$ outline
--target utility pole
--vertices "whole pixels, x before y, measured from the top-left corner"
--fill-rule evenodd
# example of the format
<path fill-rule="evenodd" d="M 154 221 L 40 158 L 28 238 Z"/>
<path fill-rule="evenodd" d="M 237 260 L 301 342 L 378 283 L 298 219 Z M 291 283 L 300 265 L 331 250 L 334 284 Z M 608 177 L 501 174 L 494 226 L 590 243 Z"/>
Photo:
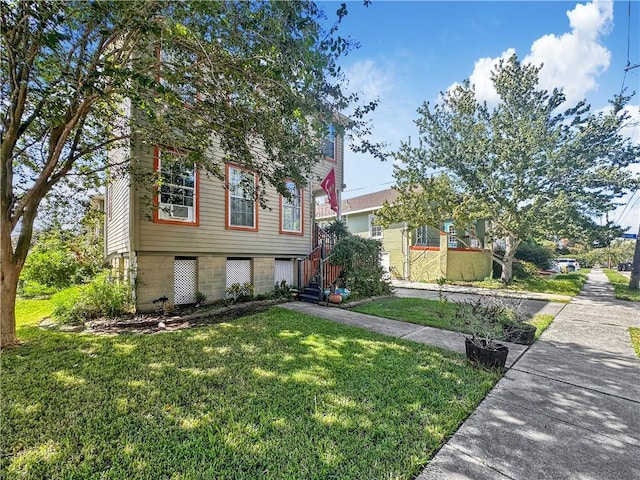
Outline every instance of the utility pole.
<path fill-rule="evenodd" d="M 636 242 L 633 262 L 631 276 L 629 284 L 629 290 L 640 290 L 640 227 L 636 238 Z"/>

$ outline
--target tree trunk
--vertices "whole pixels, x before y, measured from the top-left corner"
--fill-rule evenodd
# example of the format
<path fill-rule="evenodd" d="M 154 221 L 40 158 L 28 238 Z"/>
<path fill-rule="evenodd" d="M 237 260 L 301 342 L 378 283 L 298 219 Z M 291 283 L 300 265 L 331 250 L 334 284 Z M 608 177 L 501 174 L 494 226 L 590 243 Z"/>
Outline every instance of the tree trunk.
<path fill-rule="evenodd" d="M 1 265 L 0 306 L 0 350 L 12 346 L 19 343 L 16 332 L 15 309 L 15 305 L 18 281 L 20 269 L 11 263 L 3 261 Z"/>
<path fill-rule="evenodd" d="M 505 253 L 501 263 L 502 269 L 501 280 L 506 284 L 510 283 L 513 279 L 513 262 L 520 240 L 517 239 L 511 236 L 505 237 Z"/>
<path fill-rule="evenodd" d="M 634 256 L 632 267 L 631 278 L 630 277 L 629 288 L 631 290 L 640 290 L 640 227 L 638 233 L 636 240 Z"/>

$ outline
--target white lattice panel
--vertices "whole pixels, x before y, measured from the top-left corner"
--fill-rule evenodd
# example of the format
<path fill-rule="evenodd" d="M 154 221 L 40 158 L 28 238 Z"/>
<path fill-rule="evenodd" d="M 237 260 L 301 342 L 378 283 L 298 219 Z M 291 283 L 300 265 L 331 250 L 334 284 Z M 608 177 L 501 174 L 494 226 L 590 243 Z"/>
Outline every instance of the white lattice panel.
<path fill-rule="evenodd" d="M 185 304 L 195 303 L 195 294 L 197 290 L 197 260 L 193 259 L 175 259 L 174 266 L 174 303 L 178 305 Z"/>
<path fill-rule="evenodd" d="M 289 260 L 275 260 L 275 283 L 280 284 L 284 280 L 288 286 L 292 286 L 294 283 L 294 275 L 293 262 Z"/>
<path fill-rule="evenodd" d="M 232 284 L 237 283 L 241 285 L 245 283 L 251 283 L 251 259 L 227 259 L 226 266 L 226 288 L 229 288 Z"/>

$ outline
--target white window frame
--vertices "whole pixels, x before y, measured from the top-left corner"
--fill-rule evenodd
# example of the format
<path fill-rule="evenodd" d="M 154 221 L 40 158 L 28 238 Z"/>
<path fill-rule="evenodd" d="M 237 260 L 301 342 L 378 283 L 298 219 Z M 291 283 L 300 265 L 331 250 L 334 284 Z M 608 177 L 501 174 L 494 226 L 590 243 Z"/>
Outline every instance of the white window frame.
<path fill-rule="evenodd" d="M 160 178 L 160 184 L 157 190 L 157 220 L 193 224 L 197 223 L 197 213 L 198 191 L 197 170 L 195 166 L 188 167 L 177 162 L 171 162 L 172 171 L 163 170 L 162 156 L 164 152 L 170 151 L 172 155 L 179 156 L 184 154 L 169 149 L 157 147 L 156 153 L 157 171 Z M 182 198 L 180 202 L 166 201 L 172 199 L 176 200 Z"/>
<path fill-rule="evenodd" d="M 297 188 L 294 182 L 288 180 L 286 183 L 286 187 L 291 194 L 291 198 L 286 198 L 285 196 L 281 196 L 281 233 L 299 234 L 303 234 L 303 190 Z"/>
<path fill-rule="evenodd" d="M 226 207 L 227 227 L 231 229 L 257 230 L 258 226 L 257 204 L 255 196 L 255 191 L 257 178 L 255 173 L 243 168 L 233 165 L 227 165 L 227 203 Z M 233 204 L 240 200 L 247 203 L 251 208 L 253 221 L 251 225 L 233 223 Z M 254 191 L 252 192 L 247 192 L 242 182 L 244 176 L 246 178 L 250 176 Z M 240 215 L 246 215 L 248 211 L 246 212 L 239 212 Z"/>
<path fill-rule="evenodd" d="M 369 234 L 370 238 L 375 239 L 382 239 L 383 237 L 383 227 L 379 225 L 374 224 L 376 217 L 375 215 L 369 215 L 368 219 L 369 225 Z"/>

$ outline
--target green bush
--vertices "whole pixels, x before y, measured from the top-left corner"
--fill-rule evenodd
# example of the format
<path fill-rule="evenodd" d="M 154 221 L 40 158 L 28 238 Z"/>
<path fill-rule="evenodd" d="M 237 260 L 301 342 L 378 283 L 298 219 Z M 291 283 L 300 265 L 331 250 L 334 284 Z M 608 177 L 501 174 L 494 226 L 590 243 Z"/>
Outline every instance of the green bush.
<path fill-rule="evenodd" d="M 330 259 L 331 264 L 342 266 L 345 285 L 351 292 L 351 298 L 357 298 L 388 294 L 391 290 L 391 284 L 384 279 L 384 272 L 380 263 L 381 245 L 378 241 L 348 234 L 337 242 L 332 252 Z"/>
<path fill-rule="evenodd" d="M 133 308 L 130 285 L 123 283 L 117 283 L 110 280 L 107 274 L 103 273 L 98 276 L 90 283 L 81 287 L 64 290 L 53 296 L 52 301 L 55 306 L 53 314 L 54 318 L 61 323 L 68 324 L 80 324 L 88 320 L 101 317 L 117 317 L 131 312 Z"/>
<path fill-rule="evenodd" d="M 521 279 L 528 279 L 533 277 L 537 275 L 539 268 L 536 264 L 530 262 L 524 261 L 513 262 L 513 273 L 514 277 Z"/>
<path fill-rule="evenodd" d="M 34 246 L 28 256 L 22 271 L 21 276 L 24 288 L 29 288 L 28 284 L 35 283 L 48 287 L 53 287 L 57 289 L 65 288 L 74 284 L 80 270 L 80 265 L 77 260 L 75 254 L 61 242 L 55 241 L 51 241 L 44 244 Z"/>
<path fill-rule="evenodd" d="M 26 299 L 39 298 L 44 298 L 49 297 L 57 292 L 58 288 L 41 284 L 35 281 L 31 281 L 27 282 L 21 279 L 19 284 L 18 289 L 19 296 Z"/>
<path fill-rule="evenodd" d="M 226 289 L 226 299 L 233 304 L 247 302 L 252 300 L 254 296 L 254 285 L 248 281 L 243 284 L 237 283 L 233 283 L 230 287 Z"/>
<path fill-rule="evenodd" d="M 531 242 L 522 242 L 517 249 L 515 256 L 516 259 L 534 264 L 539 269 L 548 269 L 556 253 L 551 249 L 545 247 Z"/>

